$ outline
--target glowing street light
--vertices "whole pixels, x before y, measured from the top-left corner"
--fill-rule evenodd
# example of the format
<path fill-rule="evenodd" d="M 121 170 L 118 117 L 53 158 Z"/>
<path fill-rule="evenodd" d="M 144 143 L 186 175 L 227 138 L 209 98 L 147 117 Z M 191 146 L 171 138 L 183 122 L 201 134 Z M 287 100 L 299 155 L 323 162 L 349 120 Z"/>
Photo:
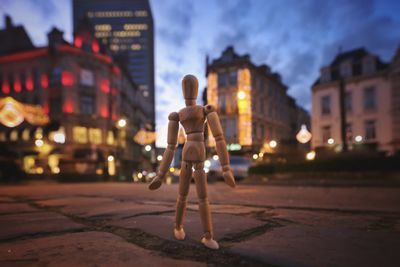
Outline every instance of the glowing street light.
<path fill-rule="evenodd" d="M 314 160 L 316 156 L 316 152 L 315 151 L 311 151 L 307 153 L 306 156 L 306 160 L 310 160 L 308 161 Z"/>
<path fill-rule="evenodd" d="M 117 121 L 117 125 L 119 128 L 123 128 L 126 127 L 127 123 L 126 119 L 122 118 Z"/>
<path fill-rule="evenodd" d="M 246 95 L 244 91 L 239 91 L 237 95 L 240 100 L 241 100 L 245 99 Z"/>
<path fill-rule="evenodd" d="M 114 156 L 113 155 L 109 155 L 107 159 L 109 162 L 115 161 L 114 160 Z"/>
<path fill-rule="evenodd" d="M 269 146 L 272 148 L 273 148 L 277 147 L 278 143 L 276 142 L 278 141 L 272 140 L 269 142 Z"/>
<path fill-rule="evenodd" d="M 258 159 L 258 154 L 253 154 L 253 159 L 256 160 Z"/>
<path fill-rule="evenodd" d="M 363 138 L 361 135 L 357 135 L 355 138 L 355 141 L 358 143 L 362 142 Z"/>
<path fill-rule="evenodd" d="M 312 137 L 312 134 L 307 130 L 307 126 L 303 124 L 301 127 L 300 131 L 297 133 L 296 138 L 300 143 L 304 144 L 310 141 Z"/>
<path fill-rule="evenodd" d="M 36 139 L 35 141 L 35 145 L 38 147 L 42 147 L 44 144 L 43 140 L 41 139 Z"/>
<path fill-rule="evenodd" d="M 157 158 L 158 161 L 160 161 L 164 158 L 163 157 L 162 155 L 158 155 Z"/>
<path fill-rule="evenodd" d="M 212 159 L 213 157 L 213 160 L 217 161 L 219 159 L 218 155 L 213 155 Z"/>
<path fill-rule="evenodd" d="M 145 151 L 149 152 L 150 150 L 151 152 L 152 147 L 150 145 L 146 145 L 145 147 Z"/>
<path fill-rule="evenodd" d="M 329 138 L 327 141 L 327 142 L 329 145 L 333 145 L 334 143 L 334 139 L 333 138 Z"/>
<path fill-rule="evenodd" d="M 65 142 L 65 134 L 61 132 L 57 132 L 55 133 L 53 138 L 54 142 L 61 144 L 64 144 Z"/>

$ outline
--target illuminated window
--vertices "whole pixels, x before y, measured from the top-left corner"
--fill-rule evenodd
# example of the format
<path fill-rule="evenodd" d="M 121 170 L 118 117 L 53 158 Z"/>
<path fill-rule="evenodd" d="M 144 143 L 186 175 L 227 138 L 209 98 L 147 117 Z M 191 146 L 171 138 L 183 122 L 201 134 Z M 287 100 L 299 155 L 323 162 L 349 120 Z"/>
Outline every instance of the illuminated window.
<path fill-rule="evenodd" d="M 87 128 L 86 127 L 76 126 L 74 127 L 73 128 L 73 138 L 75 142 L 83 144 L 89 143 L 88 142 Z"/>
<path fill-rule="evenodd" d="M 30 173 L 35 173 L 35 160 L 34 156 L 25 156 L 23 159 L 23 168 L 25 172 Z"/>
<path fill-rule="evenodd" d="M 124 30 L 146 30 L 148 29 L 148 25 L 146 24 L 124 24 Z"/>
<path fill-rule="evenodd" d="M 0 132 L 0 141 L 6 141 L 6 134 L 4 132 Z"/>
<path fill-rule="evenodd" d="M 131 46 L 131 50 L 136 50 L 134 51 L 138 50 L 141 50 L 141 45 L 139 44 L 132 44 Z"/>
<path fill-rule="evenodd" d="M 147 17 L 148 13 L 146 12 L 148 11 L 142 10 L 138 11 L 135 11 L 135 16 L 138 17 Z"/>
<path fill-rule="evenodd" d="M 28 141 L 30 138 L 30 130 L 27 128 L 26 130 L 25 128 L 22 134 L 22 138 L 24 141 Z"/>
<path fill-rule="evenodd" d="M 13 141 L 17 141 L 18 139 L 18 134 L 17 130 L 13 130 L 10 135 L 10 140 Z"/>
<path fill-rule="evenodd" d="M 112 131 L 108 131 L 107 138 L 107 144 L 109 145 L 113 145 L 114 143 L 114 135 Z"/>
<path fill-rule="evenodd" d="M 89 128 L 89 139 L 90 143 L 97 144 L 101 144 L 102 142 L 102 133 L 100 129 L 96 128 Z"/>
<path fill-rule="evenodd" d="M 95 30 L 98 31 L 110 31 L 112 30 L 112 26 L 109 24 L 97 24 L 99 25 L 95 25 Z"/>

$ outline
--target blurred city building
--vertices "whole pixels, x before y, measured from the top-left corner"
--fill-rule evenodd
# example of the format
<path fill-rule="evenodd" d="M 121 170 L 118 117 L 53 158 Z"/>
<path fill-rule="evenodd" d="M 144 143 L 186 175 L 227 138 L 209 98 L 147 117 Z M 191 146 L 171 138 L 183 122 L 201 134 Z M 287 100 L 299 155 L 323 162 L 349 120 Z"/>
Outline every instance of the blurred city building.
<path fill-rule="evenodd" d="M 48 35 L 48 45 L 44 47 L 34 47 L 23 26 L 14 26 L 10 17 L 6 17 L 6 28 L 0 31 L 0 39 L 8 41 L 0 43 L 0 98 L 10 97 L 22 103 L 40 106 L 49 117 L 50 122 L 42 127 L 32 125 L 26 121 L 15 127 L 6 127 L 0 123 L 0 145 L 17 153 L 19 163 L 28 174 L 57 174 L 78 173 L 130 177 L 141 161 L 146 155 L 140 146 L 134 142 L 132 138 L 146 120 L 144 97 L 130 76 L 127 70 L 114 63 L 111 57 L 107 55 L 107 48 L 99 42 L 89 24 L 83 20 L 77 28 L 75 42 L 71 45 L 63 39 L 63 32 L 54 27 Z"/>
<path fill-rule="evenodd" d="M 154 40 L 153 19 L 150 5 L 148 0 L 73 0 L 73 20 L 74 36 L 75 42 L 79 42 L 81 37 L 77 33 L 80 20 L 88 17 L 94 26 L 95 32 L 95 36 L 99 39 L 101 43 L 109 48 L 114 59 L 126 65 L 127 70 L 137 85 L 146 102 L 146 114 L 149 118 L 154 132 L 155 126 L 155 100 L 154 69 Z"/>
<path fill-rule="evenodd" d="M 221 56 L 210 63 L 207 58 L 207 80 L 206 97 L 207 103 L 216 107 L 219 113 L 229 151 L 239 154 L 261 153 L 260 157 L 265 153 L 287 154 L 296 153 L 301 146 L 296 140 L 295 136 L 303 124 L 309 125 L 309 115 L 305 110 L 297 105 L 294 99 L 287 94 L 288 87 L 283 83 L 279 74 L 272 72 L 269 66 L 265 65 L 257 66 L 251 62 L 249 55 L 240 55 L 236 54 L 233 47 L 229 46 L 223 52 Z M 209 133 L 208 146 L 215 147 L 215 141 Z"/>
<path fill-rule="evenodd" d="M 349 149 L 366 149 L 393 153 L 400 150 L 400 50 L 399 48 L 390 63 L 385 63 L 377 56 L 362 48 L 352 50 L 338 54 L 330 65 L 321 68 L 320 75 L 312 87 L 312 147 L 321 151 L 341 151 L 343 146 L 343 139 L 341 134 L 340 111 L 340 82 L 344 87 L 343 108 L 345 112 L 345 125 L 344 129 Z"/>

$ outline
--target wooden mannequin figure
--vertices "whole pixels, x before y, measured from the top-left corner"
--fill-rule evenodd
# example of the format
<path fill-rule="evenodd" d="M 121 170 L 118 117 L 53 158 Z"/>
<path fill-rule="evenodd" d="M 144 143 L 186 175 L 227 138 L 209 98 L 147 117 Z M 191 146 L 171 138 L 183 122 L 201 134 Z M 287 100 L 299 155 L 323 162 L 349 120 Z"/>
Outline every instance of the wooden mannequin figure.
<path fill-rule="evenodd" d="M 186 75 L 182 81 L 182 89 L 185 100 L 186 107 L 180 110 L 178 113 L 174 112 L 169 115 L 167 146 L 157 175 L 152 181 L 149 186 L 149 190 L 155 190 L 160 187 L 172 161 L 176 147 L 180 121 L 187 135 L 187 140 L 183 148 L 181 169 L 179 181 L 179 194 L 176 206 L 176 217 L 174 235 L 176 239 L 181 240 L 185 239 L 185 233 L 183 227 L 183 223 L 189 189 L 192 176 L 192 167 L 194 170 L 193 176 L 195 181 L 197 194 L 199 199 L 199 211 L 204 232 L 204 236 L 201 241 L 206 247 L 213 249 L 218 249 L 219 245 L 213 238 L 213 233 L 210 208 L 207 196 L 207 180 L 204 168 L 204 162 L 206 158 L 206 154 L 204 140 L 204 131 L 206 119 L 216 142 L 216 149 L 221 165 L 225 182 L 231 187 L 235 187 L 235 181 L 230 168 L 229 157 L 222 129 L 217 112 L 211 105 L 203 106 L 196 105 L 196 100 L 198 92 L 198 81 L 196 77 L 192 75 Z"/>

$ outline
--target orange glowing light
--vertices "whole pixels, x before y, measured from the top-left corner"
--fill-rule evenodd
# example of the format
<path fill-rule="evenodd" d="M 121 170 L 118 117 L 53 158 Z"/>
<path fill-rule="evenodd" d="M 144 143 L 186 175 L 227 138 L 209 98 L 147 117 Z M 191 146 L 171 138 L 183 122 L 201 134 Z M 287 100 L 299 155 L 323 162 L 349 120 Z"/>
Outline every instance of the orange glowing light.
<path fill-rule="evenodd" d="M 243 146 L 247 146 L 252 145 L 252 129 L 251 118 L 252 114 L 251 107 L 251 74 L 249 69 L 245 68 L 240 70 L 238 76 L 238 90 L 242 96 L 238 98 L 238 114 L 239 112 L 238 125 L 240 126 L 239 137 L 239 144 Z"/>
<path fill-rule="evenodd" d="M 73 73 L 72 73 L 68 71 L 63 71 L 62 73 L 61 82 L 63 86 L 72 86 L 74 83 L 74 78 Z"/>
<path fill-rule="evenodd" d="M 22 123 L 24 119 L 29 123 L 35 125 L 44 125 L 49 122 L 49 118 L 43 111 L 42 107 L 38 105 L 30 105 L 21 103 L 17 101 L 11 97 L 4 98 L 0 98 L 0 123 L 1 123 L 8 127 L 15 127 Z"/>

